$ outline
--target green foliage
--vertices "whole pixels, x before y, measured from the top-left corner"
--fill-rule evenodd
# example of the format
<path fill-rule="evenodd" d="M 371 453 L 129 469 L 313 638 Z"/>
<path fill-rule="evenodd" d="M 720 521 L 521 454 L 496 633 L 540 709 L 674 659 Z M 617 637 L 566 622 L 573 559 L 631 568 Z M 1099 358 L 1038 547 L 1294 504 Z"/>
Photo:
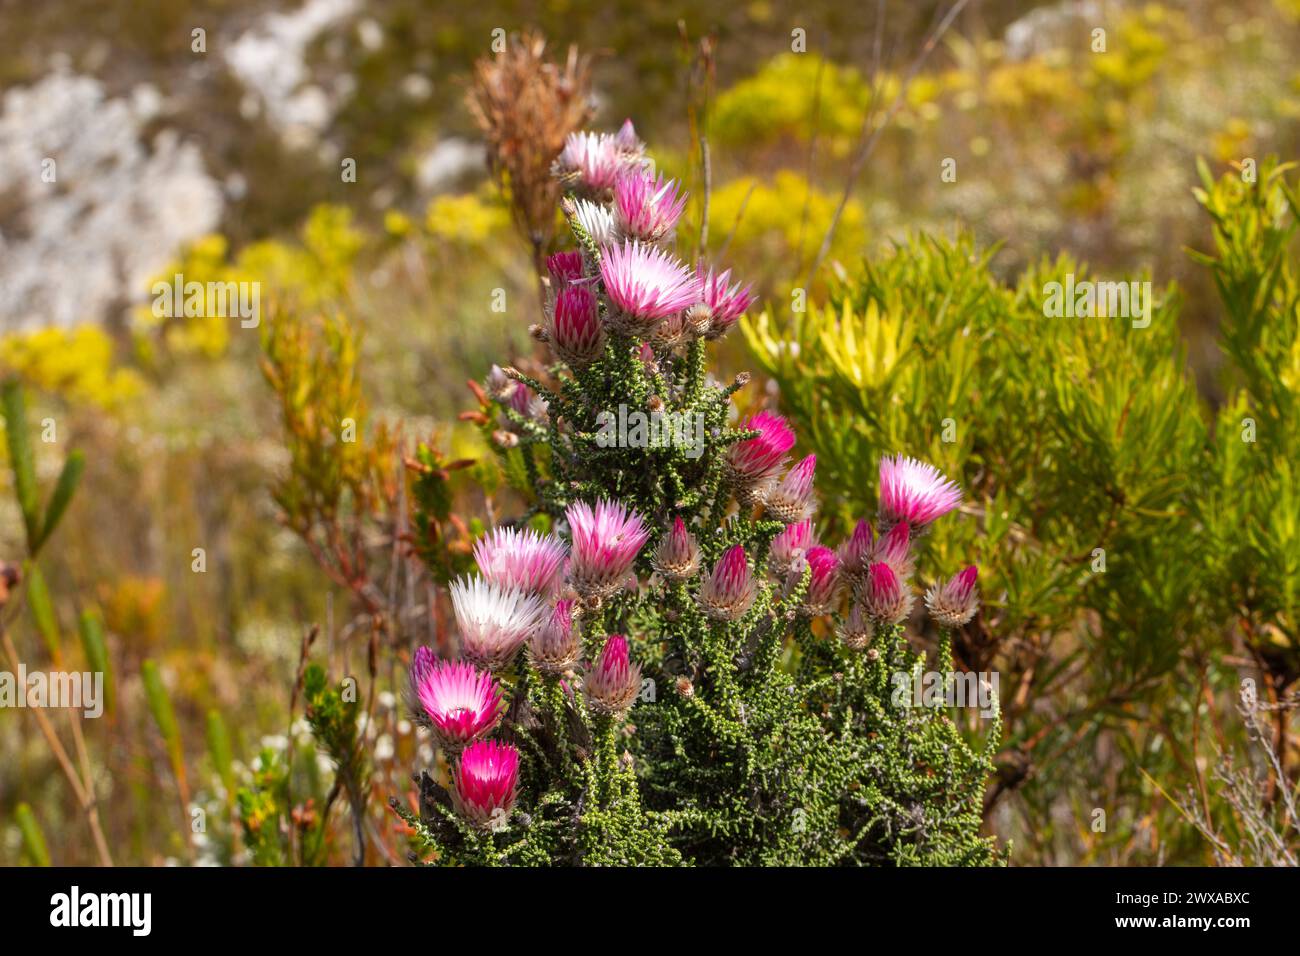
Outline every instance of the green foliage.
<path fill-rule="evenodd" d="M 1300 440 L 1300 275 L 1296 267 L 1297 193 L 1285 177 L 1295 166 L 1263 162 L 1251 182 L 1241 173 L 1228 173 L 1215 182 L 1202 164 L 1203 187 L 1196 195 L 1213 222 L 1213 252 L 1193 256 L 1210 268 L 1226 312 L 1221 328 L 1223 349 L 1232 362 L 1228 384 L 1232 391 L 1217 418 L 1211 476 L 1196 509 L 1206 528 L 1207 552 L 1223 585 L 1213 591 L 1222 598 L 1220 612 L 1237 620 L 1246 640 L 1273 678 L 1275 692 L 1281 693 L 1300 676 L 1300 483 L 1294 450 Z"/>
<path fill-rule="evenodd" d="M 14 816 L 22 837 L 23 849 L 34 865 L 42 867 L 50 867 L 51 860 L 43 832 L 29 804 L 23 802 L 16 805 Z"/>

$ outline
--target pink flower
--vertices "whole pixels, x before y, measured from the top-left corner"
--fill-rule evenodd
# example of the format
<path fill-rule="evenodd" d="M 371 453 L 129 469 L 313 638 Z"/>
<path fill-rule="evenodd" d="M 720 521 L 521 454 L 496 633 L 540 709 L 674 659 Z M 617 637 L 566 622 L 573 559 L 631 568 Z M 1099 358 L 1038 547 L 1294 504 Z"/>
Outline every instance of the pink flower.
<path fill-rule="evenodd" d="M 453 805 L 462 816 L 474 825 L 498 831 L 506 825 L 516 799 L 516 787 L 519 765 L 519 753 L 514 747 L 494 741 L 479 741 L 468 746 L 462 754 L 454 779 L 451 795 Z"/>
<path fill-rule="evenodd" d="M 653 567 L 667 580 L 677 582 L 686 580 L 694 576 L 698 570 L 700 561 L 700 552 L 697 540 L 687 529 L 682 518 L 677 516 L 669 533 L 663 536 L 652 558 Z"/>
<path fill-rule="evenodd" d="M 801 569 L 807 550 L 815 544 L 815 537 L 811 520 L 806 519 L 789 525 L 774 538 L 769 551 L 772 570 L 779 577 L 783 577 L 792 571 Z"/>
<path fill-rule="evenodd" d="M 576 132 L 568 135 L 563 149 L 555 164 L 555 170 L 562 180 L 580 184 L 592 193 L 598 193 L 612 188 L 620 171 L 627 163 L 626 157 L 621 154 L 614 136 L 589 132 Z"/>
<path fill-rule="evenodd" d="M 594 507 L 584 502 L 575 502 L 565 511 L 572 541 L 569 577 L 574 587 L 584 598 L 604 598 L 616 592 L 626 581 L 634 559 L 651 534 L 639 514 L 616 502 L 601 499 Z"/>
<path fill-rule="evenodd" d="M 912 595 L 888 564 L 877 562 L 870 565 L 864 580 L 860 584 L 858 597 L 872 618 L 882 624 L 895 624 L 904 620 L 910 612 L 913 601 Z"/>
<path fill-rule="evenodd" d="M 875 546 L 874 532 L 868 520 L 860 519 L 856 524 L 851 537 L 840 546 L 840 556 L 845 573 L 850 576 L 856 576 L 862 574 L 871 562 Z"/>
<path fill-rule="evenodd" d="M 976 586 L 977 567 L 973 565 L 964 569 L 943 584 L 935 583 L 925 595 L 925 602 L 932 618 L 940 627 L 953 628 L 966 624 L 974 617 L 979 605 L 978 590 Z"/>
<path fill-rule="evenodd" d="M 475 543 L 474 556 L 480 572 L 486 580 L 507 587 L 517 588 L 533 594 L 550 594 L 557 584 L 567 553 L 564 543 L 554 536 L 541 534 L 531 529 L 495 528 Z"/>
<path fill-rule="evenodd" d="M 812 614 L 824 614 L 832 610 L 836 600 L 840 582 L 840 559 L 832 548 L 818 545 L 807 550 L 806 560 L 811 572 L 809 585 L 804 604 L 805 609 Z"/>
<path fill-rule="evenodd" d="M 453 607 L 460 631 L 462 653 L 466 658 L 482 667 L 493 670 L 507 666 L 528 637 L 541 625 L 548 610 L 540 598 L 517 588 L 496 584 L 480 578 L 463 578 L 452 583 L 450 590 Z"/>
<path fill-rule="evenodd" d="M 530 637 L 528 644 L 529 659 L 539 671 L 552 675 L 564 673 L 576 663 L 580 652 L 580 640 L 573 627 L 573 601 L 561 600 L 556 603 L 553 613 L 544 626 Z"/>
<path fill-rule="evenodd" d="M 861 650 L 869 644 L 875 633 L 875 626 L 869 614 L 861 603 L 855 602 L 851 607 L 840 631 L 840 636 L 845 645 L 853 650 Z"/>
<path fill-rule="evenodd" d="M 756 297 L 752 291 L 752 285 L 747 285 L 742 288 L 739 282 L 729 288 L 731 271 L 727 270 L 717 275 L 710 269 L 702 282 L 702 299 L 711 312 L 712 320 L 708 333 L 709 338 L 717 338 L 724 334 L 753 303 Z"/>
<path fill-rule="evenodd" d="M 657 323 L 670 314 L 683 310 L 700 299 L 699 281 L 689 268 L 665 251 L 639 243 L 625 240 L 621 245 L 611 245 L 602 250 L 600 269 L 606 292 L 619 311 L 622 324 L 628 332 L 648 332 Z"/>
<path fill-rule="evenodd" d="M 582 253 L 578 250 L 571 250 L 558 252 L 548 257 L 546 264 L 549 274 L 558 286 L 562 287 L 570 283 L 580 280 L 584 277 L 584 270 Z"/>
<path fill-rule="evenodd" d="M 636 134 L 632 121 L 628 117 L 614 138 L 614 143 L 617 150 L 626 157 L 639 159 L 644 152 L 645 145 Z"/>
<path fill-rule="evenodd" d="M 659 241 L 673 229 L 685 208 L 686 195 L 680 192 L 678 182 L 664 179 L 661 173 L 658 178 L 646 171 L 637 170 L 621 175 L 615 184 L 613 209 L 616 225 L 624 236 L 648 242 Z"/>
<path fill-rule="evenodd" d="M 792 467 L 778 483 L 768 490 L 763 500 L 766 509 L 774 518 L 788 524 L 810 516 L 815 510 L 815 501 L 813 495 L 813 482 L 817 456 L 810 454 Z"/>
<path fill-rule="evenodd" d="M 877 541 L 873 553 L 873 560 L 888 564 L 898 577 L 906 579 L 911 576 L 915 568 L 915 562 L 910 551 L 910 526 L 904 521 L 893 527 Z"/>
<path fill-rule="evenodd" d="M 742 545 L 735 545 L 726 551 L 718 561 L 709 577 L 705 579 L 698 593 L 698 601 L 703 611 L 708 617 L 721 621 L 735 621 L 744 616 L 753 604 L 757 595 L 757 583 L 748 564 L 746 554 Z"/>
<path fill-rule="evenodd" d="M 631 663 L 626 639 L 621 635 L 615 634 L 609 636 L 597 661 L 588 669 L 583 682 L 583 689 L 591 707 L 599 713 L 610 715 L 624 712 L 631 707 L 640 689 L 641 675 L 639 666 Z"/>
<path fill-rule="evenodd" d="M 557 356 L 571 367 L 582 367 L 600 358 L 604 353 L 605 334 L 599 315 L 596 296 L 590 288 L 584 285 L 571 285 L 560 289 L 556 296 L 548 328 L 548 338 Z"/>
<path fill-rule="evenodd" d="M 901 455 L 882 458 L 879 466 L 880 480 L 879 512 L 882 523 L 892 526 L 896 522 L 907 521 L 916 531 L 957 507 L 962 499 L 962 493 L 955 483 L 947 479 L 935 467 Z"/>
<path fill-rule="evenodd" d="M 489 673 L 480 671 L 468 662 L 433 661 L 431 649 L 423 647 L 417 649 L 411 670 L 412 689 L 431 727 L 442 742 L 449 747 L 460 748 L 491 731 L 499 721 L 505 707 L 499 685 Z"/>
<path fill-rule="evenodd" d="M 743 497 L 750 498 L 761 495 L 765 485 L 772 480 L 783 464 L 786 454 L 795 443 L 795 433 L 781 416 L 769 411 L 762 411 L 746 419 L 739 429 L 743 431 L 758 431 L 758 436 L 732 444 L 727 453 L 727 463 L 733 479 Z"/>

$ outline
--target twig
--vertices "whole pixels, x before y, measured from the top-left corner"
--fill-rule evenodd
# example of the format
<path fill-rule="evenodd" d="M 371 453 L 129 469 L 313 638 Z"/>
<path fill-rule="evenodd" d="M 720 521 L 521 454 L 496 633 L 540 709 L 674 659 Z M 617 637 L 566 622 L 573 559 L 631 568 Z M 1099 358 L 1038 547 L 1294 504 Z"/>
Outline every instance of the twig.
<path fill-rule="evenodd" d="M 841 198 L 818 252 L 808 273 L 805 285 L 811 287 L 814 278 L 829 251 L 833 237 L 851 195 L 853 187 L 864 165 L 873 152 L 883 131 L 890 123 L 901 107 L 911 83 L 930 54 L 950 25 L 968 4 L 970 0 L 957 0 L 925 41 L 920 51 L 904 75 L 898 91 L 883 121 L 873 131 L 871 121 L 874 114 L 870 105 L 865 115 L 860 136 L 862 144 L 852 162 Z"/>

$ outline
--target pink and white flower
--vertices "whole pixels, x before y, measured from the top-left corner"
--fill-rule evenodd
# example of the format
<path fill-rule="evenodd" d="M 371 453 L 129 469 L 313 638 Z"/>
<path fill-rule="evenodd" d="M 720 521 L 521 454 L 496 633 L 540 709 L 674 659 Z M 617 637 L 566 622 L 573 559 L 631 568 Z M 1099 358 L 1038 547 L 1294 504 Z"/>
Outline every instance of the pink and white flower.
<path fill-rule="evenodd" d="M 752 606 L 757 596 L 757 582 L 749 566 L 744 548 L 738 544 L 725 551 L 711 573 L 702 584 L 697 597 L 701 609 L 710 618 L 721 621 L 736 621 L 743 617 Z"/>
<path fill-rule="evenodd" d="M 613 244 L 602 249 L 600 269 L 606 292 L 617 310 L 619 323 L 628 332 L 648 333 L 662 319 L 699 301 L 700 295 L 699 280 L 688 267 L 665 251 L 637 242 L 625 240 L 622 244 Z"/>
<path fill-rule="evenodd" d="M 487 581 L 506 587 L 517 588 L 533 594 L 549 595 L 557 585 L 567 553 L 564 543 L 553 535 L 544 535 L 532 529 L 494 528 L 474 544 L 474 556 L 480 572 Z"/>
<path fill-rule="evenodd" d="M 682 518 L 677 516 L 669 533 L 663 536 L 652 557 L 652 565 L 667 581 L 678 582 L 692 578 L 699 569 L 700 551 L 696 537 L 688 531 Z"/>
<path fill-rule="evenodd" d="M 880 624 L 896 624 L 906 619 L 911 610 L 913 599 L 911 592 L 888 564 L 877 562 L 870 565 L 863 580 L 859 582 L 858 598 L 872 618 Z"/>
<path fill-rule="evenodd" d="M 561 288 L 571 283 L 584 279 L 584 265 L 581 251 L 577 250 L 559 251 L 547 258 L 547 269 L 554 283 Z"/>
<path fill-rule="evenodd" d="M 531 636 L 528 642 L 529 661 L 541 672 L 552 675 L 558 675 L 567 671 L 577 662 L 580 652 L 579 634 L 574 630 L 573 621 L 574 602 L 570 600 L 560 600 L 556 604 L 552 614 L 543 626 Z"/>
<path fill-rule="evenodd" d="M 764 496 L 763 502 L 768 512 L 776 519 L 788 524 L 809 517 L 815 512 L 816 502 L 813 493 L 813 483 L 817 456 L 810 454 L 792 467 L 783 478 L 769 489 Z"/>
<path fill-rule="evenodd" d="M 727 453 L 727 466 L 738 494 L 744 505 L 759 500 L 784 463 L 786 454 L 795 444 L 795 432 L 779 414 L 764 410 L 746 419 L 740 426 L 740 431 L 758 431 L 758 436 L 732 444 Z"/>
<path fill-rule="evenodd" d="M 640 514 L 616 502 L 602 499 L 593 507 L 585 502 L 576 502 L 567 508 L 566 517 L 571 533 L 570 583 L 581 596 L 590 599 L 602 599 L 616 592 L 626 583 L 635 558 L 651 534 Z"/>
<path fill-rule="evenodd" d="M 769 560 L 771 568 L 778 578 L 783 578 L 793 571 L 802 569 L 807 550 L 817 543 L 811 519 L 805 519 L 789 525 L 773 538 L 769 551 Z"/>
<path fill-rule="evenodd" d="M 623 236 L 652 243 L 663 238 L 672 231 L 685 208 L 686 194 L 680 191 L 678 182 L 664 179 L 662 173 L 657 178 L 648 171 L 638 170 L 620 176 L 614 186 L 613 211 L 616 225 Z"/>
<path fill-rule="evenodd" d="M 622 635 L 614 634 L 609 636 L 596 662 L 590 666 L 583 680 L 583 691 L 592 709 L 599 713 L 609 715 L 623 713 L 632 706 L 640 689 L 641 681 L 640 666 L 631 663 L 627 641 Z"/>
<path fill-rule="evenodd" d="M 725 334 L 753 303 L 756 298 L 752 290 L 752 284 L 742 287 L 739 282 L 729 286 L 732 271 L 726 270 L 718 275 L 711 268 L 703 279 L 701 285 L 702 301 L 710 308 L 711 320 L 707 334 L 708 338 L 717 338 Z"/>
<path fill-rule="evenodd" d="M 872 560 L 886 563 L 892 568 L 897 576 L 905 580 L 911 577 L 915 569 L 915 561 L 910 548 L 911 526 L 905 522 L 899 522 L 877 541 L 873 553 Z"/>
<path fill-rule="evenodd" d="M 853 577 L 863 574 L 873 559 L 875 544 L 874 533 L 870 523 L 864 519 L 859 519 L 849 539 L 841 544 L 839 551 L 845 575 Z"/>
<path fill-rule="evenodd" d="M 412 690 L 431 728 L 443 744 L 451 748 L 460 749 L 494 729 L 501 719 L 505 705 L 498 682 L 489 674 L 464 661 L 451 662 L 434 660 L 432 649 L 420 646 L 416 652 L 410 671 Z"/>
<path fill-rule="evenodd" d="M 841 581 L 841 566 L 839 558 L 835 551 L 828 547 L 819 545 L 808 549 L 806 556 L 806 562 L 811 571 L 808 589 L 804 602 L 804 610 L 811 614 L 816 615 L 829 613 L 835 606 Z"/>
<path fill-rule="evenodd" d="M 548 324 L 548 339 L 557 356 L 572 368 L 583 367 L 600 358 L 604 353 L 605 333 L 599 315 L 597 299 L 593 291 L 585 285 L 571 285 L 558 290 Z"/>
<path fill-rule="evenodd" d="M 890 526 L 904 520 L 916 531 L 957 507 L 962 501 L 961 489 L 933 466 L 901 455 L 882 457 L 879 469 L 880 481 L 879 515 L 882 525 Z"/>
<path fill-rule="evenodd" d="M 500 830 L 507 824 L 517 797 L 516 789 L 519 765 L 519 752 L 512 746 L 494 741 L 478 741 L 467 747 L 462 754 L 456 771 L 453 776 L 451 799 L 459 814 L 474 825 L 491 830 Z"/>
<path fill-rule="evenodd" d="M 493 671 L 507 666 L 530 635 L 542 624 L 548 609 L 542 599 L 519 588 L 493 583 L 482 578 L 463 578 L 452 583 L 450 590 L 453 608 L 460 630 L 462 655 L 477 665 Z"/>
<path fill-rule="evenodd" d="M 979 597 L 976 583 L 978 568 L 972 564 L 945 582 L 934 584 L 925 596 L 925 603 L 932 618 L 941 628 L 952 628 L 963 626 L 973 618 L 979 607 Z"/>
<path fill-rule="evenodd" d="M 615 137 L 608 134 L 592 132 L 574 132 L 567 136 L 564 147 L 556 161 L 554 171 L 562 181 L 583 187 L 593 193 L 600 193 L 613 188 L 619 172 L 627 165 L 629 159 L 621 152 Z"/>
<path fill-rule="evenodd" d="M 874 637 L 875 631 L 875 625 L 870 615 L 861 603 L 855 602 L 851 607 L 849 613 L 845 619 L 839 633 L 840 638 L 847 647 L 853 650 L 860 650 L 866 647 Z"/>

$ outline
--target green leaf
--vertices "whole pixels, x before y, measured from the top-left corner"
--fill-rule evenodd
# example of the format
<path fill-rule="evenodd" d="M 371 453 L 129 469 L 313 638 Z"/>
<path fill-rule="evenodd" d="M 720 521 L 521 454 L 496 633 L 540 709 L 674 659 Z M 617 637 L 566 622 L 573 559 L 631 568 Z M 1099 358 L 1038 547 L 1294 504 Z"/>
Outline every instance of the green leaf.
<path fill-rule="evenodd" d="M 45 867 L 52 866 L 46 842 L 42 830 L 29 805 L 24 802 L 17 805 L 15 809 L 15 820 L 19 828 L 24 848 L 28 856 L 36 866 Z"/>
<path fill-rule="evenodd" d="M 114 697 L 112 675 L 102 625 L 95 613 L 89 610 L 82 613 L 79 619 L 79 631 L 83 649 L 88 665 L 93 673 L 98 672 L 104 674 L 104 706 L 107 711 L 111 711 Z"/>
<path fill-rule="evenodd" d="M 48 540 L 59 523 L 72 499 L 85 466 L 84 454 L 79 451 L 73 451 L 68 455 L 45 513 L 44 523 L 39 537 L 32 550 L 34 554 Z"/>
<path fill-rule="evenodd" d="M 44 577 L 38 566 L 29 562 L 26 579 L 28 603 L 36 626 L 47 646 L 52 658 L 57 661 L 61 659 L 61 640 L 56 617 Z"/>
<path fill-rule="evenodd" d="M 142 663 L 141 673 L 147 701 L 151 713 L 165 742 L 174 773 L 179 781 L 184 779 L 183 753 L 178 726 L 173 708 L 156 663 L 149 658 Z"/>
<path fill-rule="evenodd" d="M 206 728 L 209 753 L 215 769 L 223 784 L 229 797 L 233 798 L 235 791 L 235 779 L 233 769 L 232 751 L 228 732 L 220 713 L 215 708 L 208 711 Z"/>
<path fill-rule="evenodd" d="M 25 396 L 21 387 L 16 380 L 8 380 L 0 390 L 0 404 L 6 424 L 7 441 L 14 478 L 16 495 L 25 526 L 29 551 L 34 553 L 40 530 L 40 512 L 35 474 L 33 454 L 26 428 Z"/>

